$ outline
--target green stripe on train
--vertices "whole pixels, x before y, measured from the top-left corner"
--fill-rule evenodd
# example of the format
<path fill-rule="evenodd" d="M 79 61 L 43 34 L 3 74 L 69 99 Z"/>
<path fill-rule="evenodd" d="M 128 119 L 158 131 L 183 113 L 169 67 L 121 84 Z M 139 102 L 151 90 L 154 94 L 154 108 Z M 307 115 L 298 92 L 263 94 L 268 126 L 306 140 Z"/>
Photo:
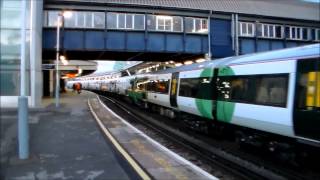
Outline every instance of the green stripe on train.
<path fill-rule="evenodd" d="M 201 116 L 206 118 L 211 119 L 213 118 L 212 113 L 212 100 L 200 99 L 196 99 L 196 105 L 198 110 L 201 115 Z M 201 72 L 200 77 L 206 77 L 211 78 L 213 75 L 213 69 L 209 68 L 206 68 Z M 212 91 L 212 88 L 208 89 L 200 89 L 200 93 L 212 93 L 206 91 Z"/>
<path fill-rule="evenodd" d="M 143 99 L 144 97 L 145 92 L 143 91 L 128 91 L 128 96 L 132 99 L 134 103 L 137 103 Z"/>
<path fill-rule="evenodd" d="M 217 120 L 224 122 L 230 123 L 232 119 L 234 113 L 235 107 L 235 103 L 231 102 L 221 101 L 217 101 Z M 220 68 L 218 72 L 218 76 L 230 76 L 235 75 L 234 71 L 229 67 L 223 67 L 225 68 Z"/>
<path fill-rule="evenodd" d="M 196 99 L 196 104 L 197 108 L 201 115 L 201 116 L 206 118 L 211 119 L 213 118 L 212 113 L 212 100 Z"/>

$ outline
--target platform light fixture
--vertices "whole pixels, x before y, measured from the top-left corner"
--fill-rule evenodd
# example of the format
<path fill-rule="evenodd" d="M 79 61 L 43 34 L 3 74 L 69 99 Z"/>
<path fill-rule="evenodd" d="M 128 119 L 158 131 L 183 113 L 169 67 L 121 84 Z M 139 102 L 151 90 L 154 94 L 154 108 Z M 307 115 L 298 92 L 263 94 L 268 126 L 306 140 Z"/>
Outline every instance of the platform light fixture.
<path fill-rule="evenodd" d="M 57 22 L 57 27 L 56 44 L 56 81 L 55 98 L 55 104 L 58 109 L 59 105 L 59 94 L 60 84 L 59 79 L 60 81 L 59 74 L 59 69 L 60 49 L 60 26 L 64 26 L 63 25 L 64 18 L 70 18 L 72 16 L 72 12 L 70 11 L 62 11 L 58 13 Z"/>
<path fill-rule="evenodd" d="M 181 63 L 176 63 L 175 66 L 178 67 L 184 65 Z"/>
<path fill-rule="evenodd" d="M 198 59 L 195 61 L 198 63 L 204 62 L 206 60 L 202 58 Z"/>
<path fill-rule="evenodd" d="M 68 59 L 67 61 L 66 58 L 66 57 L 62 55 L 60 55 L 60 58 L 59 58 L 63 65 L 68 65 L 69 63 Z"/>
<path fill-rule="evenodd" d="M 185 61 L 184 64 L 187 65 L 193 64 L 193 61 Z"/>

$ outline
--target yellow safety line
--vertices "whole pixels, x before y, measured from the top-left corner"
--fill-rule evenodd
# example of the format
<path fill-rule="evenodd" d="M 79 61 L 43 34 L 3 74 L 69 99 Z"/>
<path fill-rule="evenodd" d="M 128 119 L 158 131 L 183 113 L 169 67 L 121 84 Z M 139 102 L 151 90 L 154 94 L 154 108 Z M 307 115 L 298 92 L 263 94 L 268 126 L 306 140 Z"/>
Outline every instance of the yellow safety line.
<path fill-rule="evenodd" d="M 98 117 L 96 113 L 94 112 L 89 100 L 88 98 L 88 104 L 91 112 L 95 118 L 100 127 L 103 131 L 105 134 L 113 144 L 116 148 L 123 156 L 135 170 L 140 176 L 142 179 L 147 180 L 151 180 L 151 178 L 149 176 L 136 162 L 124 149 L 116 140 L 112 135 L 106 127 L 105 129 L 105 127 L 101 121 Z"/>

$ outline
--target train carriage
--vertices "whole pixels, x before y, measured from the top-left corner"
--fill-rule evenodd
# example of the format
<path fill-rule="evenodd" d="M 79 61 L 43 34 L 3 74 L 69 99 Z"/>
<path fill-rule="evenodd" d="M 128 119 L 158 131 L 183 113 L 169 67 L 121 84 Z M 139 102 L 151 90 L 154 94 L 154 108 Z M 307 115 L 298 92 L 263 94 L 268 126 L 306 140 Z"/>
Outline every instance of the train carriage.
<path fill-rule="evenodd" d="M 246 132 L 253 130 L 263 134 L 286 138 L 286 137 L 316 146 L 320 146 L 320 44 L 306 46 L 226 58 L 184 66 L 146 74 L 142 74 L 109 80 L 106 84 L 108 92 L 128 95 L 136 103 L 145 107 L 156 106 L 160 113 L 173 117 L 177 114 L 185 113 L 198 117 L 203 121 L 216 125 L 230 125 Z"/>

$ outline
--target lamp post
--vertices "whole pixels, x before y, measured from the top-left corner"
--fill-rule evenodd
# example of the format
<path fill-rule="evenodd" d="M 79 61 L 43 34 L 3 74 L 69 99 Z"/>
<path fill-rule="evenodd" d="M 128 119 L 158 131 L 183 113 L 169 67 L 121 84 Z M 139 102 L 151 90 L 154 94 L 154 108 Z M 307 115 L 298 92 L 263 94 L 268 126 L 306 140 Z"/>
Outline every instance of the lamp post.
<path fill-rule="evenodd" d="M 68 18 L 72 16 L 72 13 L 69 11 L 63 11 L 58 13 L 57 26 L 57 31 L 56 52 L 56 80 L 55 97 L 55 104 L 58 109 L 59 105 L 59 92 L 60 88 L 59 67 L 59 61 L 60 55 L 59 57 L 60 45 L 60 26 L 64 24 L 63 23 L 64 17 Z M 62 59 L 66 60 L 65 59 L 64 56 Z"/>
<path fill-rule="evenodd" d="M 18 99 L 18 134 L 19 154 L 19 158 L 22 159 L 28 159 L 29 157 L 29 136 L 28 115 L 28 100 L 26 90 L 26 74 L 27 76 L 26 69 L 26 12 L 27 4 L 26 0 L 22 0 L 21 11 L 22 16 L 21 17 L 21 53 L 21 57 L 20 78 L 20 95 Z"/>

